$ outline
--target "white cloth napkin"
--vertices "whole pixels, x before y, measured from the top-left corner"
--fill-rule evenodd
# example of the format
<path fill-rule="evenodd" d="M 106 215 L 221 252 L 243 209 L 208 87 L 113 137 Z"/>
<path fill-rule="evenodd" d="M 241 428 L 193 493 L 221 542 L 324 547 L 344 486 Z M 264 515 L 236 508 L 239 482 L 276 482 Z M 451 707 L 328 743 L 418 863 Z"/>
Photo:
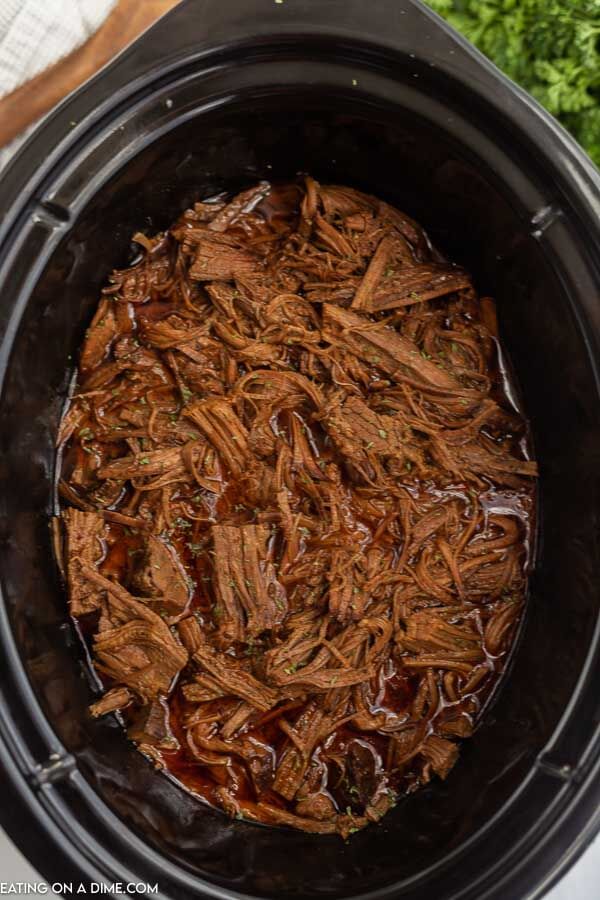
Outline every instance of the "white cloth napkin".
<path fill-rule="evenodd" d="M 84 43 L 98 29 L 118 0 L 0 0 L 0 97 L 9 93 Z M 31 129 L 0 150 L 0 169 L 4 166 Z"/>

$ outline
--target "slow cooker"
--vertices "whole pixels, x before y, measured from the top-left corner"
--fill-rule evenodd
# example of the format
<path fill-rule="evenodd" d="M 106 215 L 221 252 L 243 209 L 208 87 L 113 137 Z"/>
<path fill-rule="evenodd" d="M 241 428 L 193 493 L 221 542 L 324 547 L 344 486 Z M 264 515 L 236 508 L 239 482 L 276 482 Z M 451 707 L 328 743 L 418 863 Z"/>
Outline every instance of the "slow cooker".
<path fill-rule="evenodd" d="M 0 758 L 3 778 L 0 822 L 50 882 L 157 883 L 162 897 L 265 898 L 520 898 L 541 896 L 577 857 L 600 826 L 599 630 L 600 318 L 600 174 L 556 121 L 417 0 L 185 0 L 47 118 L 0 179 L 0 427 L 1 453 Z M 300 171 L 380 195 L 418 219 L 447 253 L 474 272 L 479 290 L 498 298 L 501 333 L 519 381 L 541 469 L 537 550 L 527 614 L 506 679 L 450 777 L 408 797 L 381 823 L 347 841 L 229 820 L 153 770 L 113 719 L 93 721 L 86 712 L 94 690 L 88 660 L 72 624 L 52 551 L 49 521 L 54 511 L 55 435 L 72 374 L 73 360 L 104 280 L 113 267 L 128 264 L 132 232 L 161 230 L 195 200 L 257 181 L 288 179 Z"/>

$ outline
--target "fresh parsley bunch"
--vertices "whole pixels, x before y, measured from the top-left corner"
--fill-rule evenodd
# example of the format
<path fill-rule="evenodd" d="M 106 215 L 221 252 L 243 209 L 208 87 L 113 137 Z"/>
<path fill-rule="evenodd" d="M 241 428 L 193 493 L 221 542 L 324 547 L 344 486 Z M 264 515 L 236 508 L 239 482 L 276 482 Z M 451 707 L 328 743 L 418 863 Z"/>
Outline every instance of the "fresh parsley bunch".
<path fill-rule="evenodd" d="M 600 166 L 600 0 L 428 0 L 430 6 L 448 20 L 513 79 L 525 88 L 570 130 L 596 163 Z"/>

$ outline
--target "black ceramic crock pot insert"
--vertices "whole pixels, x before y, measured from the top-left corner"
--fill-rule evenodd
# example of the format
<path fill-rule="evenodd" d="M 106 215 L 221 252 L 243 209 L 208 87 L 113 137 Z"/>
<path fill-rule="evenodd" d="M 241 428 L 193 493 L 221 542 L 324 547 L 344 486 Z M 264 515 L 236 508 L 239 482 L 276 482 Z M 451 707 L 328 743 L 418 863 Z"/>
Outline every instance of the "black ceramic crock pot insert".
<path fill-rule="evenodd" d="M 597 370 L 600 329 L 600 178 L 589 159 L 555 122 L 417 0 L 186 0 L 48 117 L 0 180 L 0 472 L 0 576 L 0 757 L 3 792 L 0 820 L 38 869 L 51 881 L 158 881 L 161 897 L 386 898 L 515 898 L 539 896 L 582 851 L 599 826 L 598 495 L 600 416 Z M 114 720 L 91 721 L 85 712 L 95 687 L 71 623 L 51 550 L 48 523 L 53 508 L 54 440 L 76 353 L 101 287 L 112 267 L 128 263 L 130 234 L 166 227 L 185 206 L 210 193 L 242 187 L 260 178 L 290 178 L 299 170 L 378 193 L 418 218 L 449 255 L 473 269 L 480 289 L 498 298 L 502 335 L 518 376 L 541 467 L 538 550 L 528 612 L 509 674 L 473 740 L 466 742 L 451 777 L 406 799 L 381 823 L 348 841 L 234 822 L 190 797 L 150 767 L 128 742 Z"/>

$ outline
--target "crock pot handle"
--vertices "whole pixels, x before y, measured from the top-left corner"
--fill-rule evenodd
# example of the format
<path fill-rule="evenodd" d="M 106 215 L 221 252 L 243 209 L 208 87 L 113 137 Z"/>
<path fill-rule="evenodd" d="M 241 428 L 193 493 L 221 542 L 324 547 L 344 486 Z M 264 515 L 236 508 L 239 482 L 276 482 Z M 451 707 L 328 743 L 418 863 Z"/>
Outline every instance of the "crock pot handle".
<path fill-rule="evenodd" d="M 277 35 L 281 41 L 287 35 L 297 42 L 303 33 L 309 38 L 334 36 L 339 43 L 346 36 L 354 42 L 359 34 L 365 43 L 374 42 L 380 47 L 387 44 L 393 51 L 450 61 L 454 70 L 464 64 L 472 65 L 480 61 L 473 59 L 472 48 L 435 13 L 419 0 L 382 0 L 369 4 L 360 0 L 237 0 L 183 0 L 137 40 L 119 59 L 140 73 L 149 70 L 158 59 L 162 65 L 181 57 L 201 54 L 205 47 L 230 46 L 250 41 L 254 44 Z"/>

